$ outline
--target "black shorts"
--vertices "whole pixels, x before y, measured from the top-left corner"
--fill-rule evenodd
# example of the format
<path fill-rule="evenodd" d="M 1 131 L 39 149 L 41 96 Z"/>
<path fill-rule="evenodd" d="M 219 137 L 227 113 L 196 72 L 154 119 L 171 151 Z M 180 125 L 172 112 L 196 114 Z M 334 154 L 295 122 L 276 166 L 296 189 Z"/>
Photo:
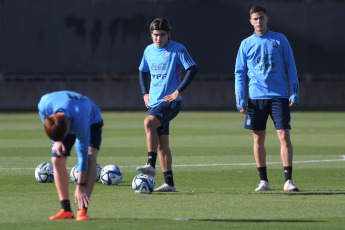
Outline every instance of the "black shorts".
<path fill-rule="evenodd" d="M 91 147 L 95 148 L 99 150 L 100 148 L 102 137 L 102 133 L 103 121 L 101 121 L 101 122 L 93 124 L 90 127 L 90 140 L 89 147 Z M 75 142 L 76 138 L 77 137 L 73 134 L 68 134 L 62 141 L 65 147 L 65 154 L 62 155 L 66 156 L 70 156 L 70 152 Z M 52 157 L 60 157 L 55 153 L 57 152 L 52 151 Z M 52 141 L 52 146 L 54 145 L 54 141 Z"/>
<path fill-rule="evenodd" d="M 278 98 L 274 99 L 248 99 L 248 107 L 245 122 L 244 128 L 251 130 L 266 130 L 266 126 L 268 117 L 270 115 L 274 123 L 276 130 L 291 129 L 290 122 L 291 117 L 290 114 L 289 99 L 285 98 Z"/>
<path fill-rule="evenodd" d="M 181 100 L 177 101 L 171 101 L 173 102 L 166 101 L 162 102 L 155 107 L 151 108 L 152 107 L 149 107 L 148 112 L 149 115 L 152 115 L 159 119 L 161 123 L 161 127 L 157 128 L 157 131 L 158 135 L 169 135 L 169 124 L 171 120 L 177 116 L 180 111 L 181 107 Z"/>

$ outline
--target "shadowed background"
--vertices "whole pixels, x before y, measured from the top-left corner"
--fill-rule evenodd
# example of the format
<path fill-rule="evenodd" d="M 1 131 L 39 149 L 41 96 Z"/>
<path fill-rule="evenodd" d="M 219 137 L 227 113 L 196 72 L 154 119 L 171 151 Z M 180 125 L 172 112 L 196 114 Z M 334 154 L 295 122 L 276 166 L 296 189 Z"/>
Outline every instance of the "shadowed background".
<path fill-rule="evenodd" d="M 241 41 L 253 33 L 253 29 L 249 22 L 249 10 L 252 5 L 259 4 L 266 6 L 270 17 L 269 28 L 273 31 L 280 32 L 286 35 L 293 49 L 300 80 L 300 105 L 298 109 L 321 109 L 344 110 L 345 61 L 345 34 L 342 24 L 345 19 L 345 1 L 318 1 L 308 0 L 278 1 L 218 0 L 164 0 L 160 1 L 150 0 L 47 0 L 0 0 L 0 110 L 35 110 L 41 96 L 48 92 L 59 90 L 74 90 L 87 95 L 103 109 L 130 110 L 145 109 L 138 80 L 138 68 L 145 47 L 152 42 L 150 38 L 149 25 L 155 17 L 166 17 L 172 24 L 172 40 L 184 44 L 198 66 L 199 72 L 196 78 L 183 94 L 184 99 L 183 104 L 184 109 L 213 109 L 236 110 L 234 92 L 234 68 L 237 52 Z"/>

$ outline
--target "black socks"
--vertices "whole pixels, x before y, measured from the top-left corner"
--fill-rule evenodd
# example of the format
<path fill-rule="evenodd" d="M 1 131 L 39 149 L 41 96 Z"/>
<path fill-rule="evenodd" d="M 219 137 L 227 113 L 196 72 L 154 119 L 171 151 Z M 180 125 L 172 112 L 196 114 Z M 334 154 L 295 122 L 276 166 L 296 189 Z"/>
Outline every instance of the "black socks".
<path fill-rule="evenodd" d="M 64 209 L 66 211 L 72 211 L 71 208 L 70 204 L 70 200 L 62 200 L 60 201 L 62 209 Z"/>
<path fill-rule="evenodd" d="M 148 164 L 155 168 L 156 158 L 157 160 L 157 153 L 153 152 L 148 152 L 148 159 L 147 164 Z"/>
<path fill-rule="evenodd" d="M 266 166 L 262 167 L 258 167 L 257 169 L 260 177 L 260 180 L 263 180 L 268 181 L 267 176 L 267 170 Z M 284 167 L 284 170 L 285 182 L 292 179 L 292 166 L 288 166 Z"/>
<path fill-rule="evenodd" d="M 166 171 L 168 172 L 163 172 L 165 183 L 171 186 L 174 186 L 173 175 L 172 171 Z"/>
<path fill-rule="evenodd" d="M 292 166 L 286 166 L 288 167 L 284 167 L 285 183 L 287 180 L 291 180 L 292 178 Z"/>
<path fill-rule="evenodd" d="M 260 180 L 268 181 L 267 176 L 267 170 L 266 166 L 262 167 L 258 167 L 257 169 L 260 177 Z"/>
<path fill-rule="evenodd" d="M 165 183 L 171 186 L 174 186 L 173 175 L 172 171 L 166 171 L 168 172 L 163 172 L 164 178 Z M 155 168 L 156 161 L 157 157 L 157 153 L 153 152 L 148 152 L 148 159 L 147 164 L 148 164 Z"/>

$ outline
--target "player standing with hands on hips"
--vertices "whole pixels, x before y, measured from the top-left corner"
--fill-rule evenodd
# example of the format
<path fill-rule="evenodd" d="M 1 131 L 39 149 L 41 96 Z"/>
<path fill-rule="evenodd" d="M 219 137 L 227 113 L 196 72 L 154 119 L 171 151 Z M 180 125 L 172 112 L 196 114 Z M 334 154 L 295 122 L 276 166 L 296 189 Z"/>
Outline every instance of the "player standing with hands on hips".
<path fill-rule="evenodd" d="M 76 141 L 75 147 L 78 157 L 77 170 L 79 173 L 74 197 L 76 203 L 78 203 L 77 221 L 89 220 L 87 210 L 96 178 L 96 166 L 98 153 L 101 143 L 103 122 L 99 107 L 87 97 L 75 92 L 67 91 L 50 92 L 42 97 L 38 105 L 39 114 L 43 123 L 47 135 L 52 141 L 52 160 L 54 171 L 54 177 L 55 183 L 62 208 L 57 215 L 49 217 L 51 220 L 56 219 L 73 219 L 74 217 L 70 204 L 68 188 L 68 176 L 66 168 L 67 157 L 70 156 L 70 151 Z"/>
<path fill-rule="evenodd" d="M 146 47 L 139 69 L 139 78 L 143 97 L 145 104 L 148 109 L 148 115 L 144 121 L 147 142 L 148 158 L 146 165 L 137 168 L 137 171 L 155 176 L 156 172 L 155 166 L 158 152 L 158 154 L 164 177 L 165 183 L 153 191 L 158 192 L 176 192 L 174 184 L 172 169 L 172 157 L 169 145 L 169 122 L 178 115 L 181 107 L 181 93 L 190 83 L 198 71 L 195 63 L 183 45 L 170 40 L 171 27 L 166 18 L 157 18 L 150 24 L 150 32 L 153 43 Z M 181 83 L 181 79 L 182 68 L 187 70 L 186 75 Z M 151 80 L 150 87 L 148 90 L 148 71 L 151 75 Z"/>
<path fill-rule="evenodd" d="M 260 177 L 260 183 L 255 191 L 269 190 L 266 167 L 266 150 L 264 145 L 265 141 L 267 120 L 270 115 L 274 123 L 281 146 L 281 158 L 283 163 L 285 178 L 284 191 L 299 191 L 291 177 L 292 173 L 292 167 L 293 149 L 290 137 L 290 107 L 294 106 L 299 103 L 299 86 L 297 72 L 294 57 L 291 48 L 287 39 L 283 34 L 270 31 L 267 26 L 268 18 L 265 7 L 259 6 L 255 6 L 250 9 L 250 22 L 254 28 L 254 34 L 242 41 L 237 56 L 235 68 L 235 89 L 237 110 L 246 115 L 244 129 L 253 130 L 254 149 L 254 155 Z M 246 74 L 249 79 L 248 88 L 248 104 L 245 103 L 245 90 Z"/>

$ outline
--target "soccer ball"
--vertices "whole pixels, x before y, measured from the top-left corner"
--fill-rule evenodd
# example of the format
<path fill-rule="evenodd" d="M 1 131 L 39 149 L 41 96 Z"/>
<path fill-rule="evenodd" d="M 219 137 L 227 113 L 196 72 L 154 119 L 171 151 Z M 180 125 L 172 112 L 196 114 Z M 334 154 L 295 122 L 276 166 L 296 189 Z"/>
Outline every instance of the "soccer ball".
<path fill-rule="evenodd" d="M 107 165 L 102 169 L 100 177 L 102 183 L 106 185 L 116 185 L 120 184 L 121 181 L 123 176 L 122 173 L 121 169 L 119 168 L 115 165 Z"/>
<path fill-rule="evenodd" d="M 101 166 L 97 163 L 96 165 L 97 169 L 96 174 L 96 183 L 100 178 L 101 173 L 102 169 Z"/>
<path fill-rule="evenodd" d="M 43 183 L 50 183 L 54 182 L 54 176 L 53 169 L 53 165 L 45 162 L 38 165 L 35 171 L 35 177 L 38 182 Z"/>
<path fill-rule="evenodd" d="M 73 183 L 77 183 L 79 173 L 78 173 L 77 169 L 76 171 L 77 166 L 76 164 L 74 167 L 73 166 L 70 172 L 70 178 Z"/>
<path fill-rule="evenodd" d="M 147 194 L 151 194 L 153 191 L 155 187 L 155 183 L 154 178 L 150 175 L 141 173 L 135 176 L 132 182 L 132 187 L 135 193 Z"/>
<path fill-rule="evenodd" d="M 77 170 L 76 171 L 77 165 L 76 165 L 71 169 L 70 174 L 70 178 L 73 183 L 77 183 L 78 178 L 78 174 L 79 174 Z M 100 174 L 102 169 L 100 165 L 97 162 L 96 167 L 97 167 L 96 176 L 96 183 L 100 178 Z"/>

